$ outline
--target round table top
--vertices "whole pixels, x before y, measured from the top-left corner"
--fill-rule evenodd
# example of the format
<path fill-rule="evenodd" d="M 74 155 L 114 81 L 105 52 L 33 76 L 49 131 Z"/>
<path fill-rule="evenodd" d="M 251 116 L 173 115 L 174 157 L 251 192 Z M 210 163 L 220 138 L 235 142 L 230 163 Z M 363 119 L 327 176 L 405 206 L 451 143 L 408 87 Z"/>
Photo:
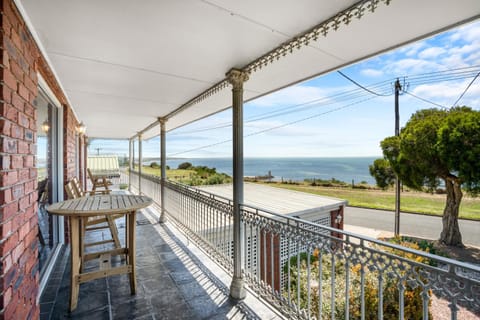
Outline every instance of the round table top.
<path fill-rule="evenodd" d="M 152 199 L 146 196 L 118 194 L 110 194 L 108 195 L 97 195 L 82 197 L 52 204 L 46 208 L 49 213 L 57 215 L 70 216 L 89 216 L 109 214 L 116 214 L 132 212 L 147 207 L 153 203 Z"/>

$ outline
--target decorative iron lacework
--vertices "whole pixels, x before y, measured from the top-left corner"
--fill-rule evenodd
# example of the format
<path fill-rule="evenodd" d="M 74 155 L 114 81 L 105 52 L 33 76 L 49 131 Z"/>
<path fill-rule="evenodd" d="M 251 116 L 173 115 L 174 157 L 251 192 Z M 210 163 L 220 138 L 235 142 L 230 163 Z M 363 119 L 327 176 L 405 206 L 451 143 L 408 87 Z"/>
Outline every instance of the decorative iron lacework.
<path fill-rule="evenodd" d="M 378 295 L 382 297 L 387 294 L 383 292 L 387 288 L 394 288 L 399 296 L 407 299 L 406 292 L 417 288 L 420 294 L 424 317 L 428 319 L 429 305 L 432 291 L 437 297 L 444 297 L 448 302 L 454 320 L 459 306 L 463 306 L 474 312 L 480 312 L 480 268 L 441 257 L 320 225 L 247 206 L 241 205 L 241 220 L 244 225 L 246 240 L 243 248 L 246 260 L 241 269 L 246 281 L 254 291 L 292 319 L 323 318 L 314 314 L 304 305 L 295 300 L 296 293 L 290 294 L 290 282 L 297 280 L 290 273 L 291 268 L 298 267 L 288 259 L 280 262 L 281 270 L 278 279 L 282 282 L 279 288 L 275 288 L 269 278 L 262 278 L 260 270 L 260 259 L 265 259 L 260 248 L 265 252 L 265 241 L 270 241 L 271 236 L 278 237 L 279 241 L 287 241 L 287 246 L 281 250 L 279 256 L 269 255 L 268 259 L 281 259 L 285 254 L 289 257 L 299 257 L 302 253 L 308 256 L 319 255 L 319 261 L 330 261 L 330 266 L 314 267 L 310 264 L 305 267 L 309 278 L 305 285 L 309 295 L 320 284 L 319 275 L 333 291 L 346 293 L 340 300 L 344 301 L 347 294 L 363 294 L 372 287 L 367 286 L 367 275 L 371 275 L 375 281 L 374 288 L 378 288 Z M 174 222 L 219 263 L 232 272 L 232 235 L 225 236 L 225 231 L 230 232 L 233 208 L 231 201 L 191 187 L 167 181 L 165 185 L 167 211 Z M 325 296 L 325 298 L 333 307 L 339 300 Z M 343 280 L 335 278 L 335 270 L 346 275 Z M 403 318 L 404 302 L 399 302 L 400 318 Z M 332 274 L 331 278 L 324 280 L 325 272 Z M 341 234 L 343 238 L 334 237 L 331 233 Z M 364 302 L 365 296 L 354 296 Z"/>
<path fill-rule="evenodd" d="M 202 101 L 224 89 L 229 86 L 229 82 L 226 78 L 208 89 L 199 95 L 190 100 L 163 118 L 163 119 L 167 120 L 171 118 L 177 114 L 190 107 L 201 102 Z"/>
<path fill-rule="evenodd" d="M 243 71 L 250 73 L 255 72 L 287 55 L 293 53 L 294 50 L 298 50 L 308 45 L 312 42 L 317 41 L 322 36 L 326 37 L 329 32 L 338 30 L 343 25 L 348 25 L 354 18 L 361 19 L 367 11 L 373 13 L 381 2 L 388 6 L 392 0 L 364 0 L 355 4 L 349 8 L 343 11 L 338 13 L 334 16 L 304 33 L 288 41 L 264 55 L 262 56 L 243 68 Z"/>

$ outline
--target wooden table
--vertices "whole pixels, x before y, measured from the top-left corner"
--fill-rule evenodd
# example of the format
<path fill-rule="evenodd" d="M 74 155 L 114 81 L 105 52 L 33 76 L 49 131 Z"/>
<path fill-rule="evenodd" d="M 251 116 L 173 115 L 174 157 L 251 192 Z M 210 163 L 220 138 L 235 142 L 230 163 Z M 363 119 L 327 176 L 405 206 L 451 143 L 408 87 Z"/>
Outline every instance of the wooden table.
<path fill-rule="evenodd" d="M 70 311 L 73 311 L 77 306 L 79 290 L 79 285 L 85 282 L 112 275 L 125 274 L 129 274 L 131 294 L 136 294 L 135 253 L 135 237 L 136 211 L 152 204 L 152 199 L 145 196 L 111 194 L 109 195 L 98 195 L 73 199 L 62 202 L 52 204 L 47 209 L 48 213 L 69 217 L 70 229 L 71 253 L 71 277 L 70 300 Z M 113 214 L 126 214 L 125 247 L 111 250 L 90 253 L 81 258 L 81 248 L 83 240 L 81 236 L 81 227 L 90 216 L 105 215 L 110 215 Z M 87 272 L 83 272 L 82 261 L 87 261 L 99 258 L 99 270 Z M 111 266 L 110 258 L 115 255 L 126 255 L 126 264 L 114 267 Z"/>

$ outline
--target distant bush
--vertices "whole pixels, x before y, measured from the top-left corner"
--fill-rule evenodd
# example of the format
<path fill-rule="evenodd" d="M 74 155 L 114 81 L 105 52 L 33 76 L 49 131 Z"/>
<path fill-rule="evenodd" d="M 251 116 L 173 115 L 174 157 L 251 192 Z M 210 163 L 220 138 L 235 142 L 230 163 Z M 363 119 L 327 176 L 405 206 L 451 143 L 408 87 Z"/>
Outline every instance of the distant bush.
<path fill-rule="evenodd" d="M 156 169 L 156 168 L 160 168 L 160 165 L 156 162 L 151 162 L 150 165 L 150 167 Z"/>
<path fill-rule="evenodd" d="M 192 164 L 188 162 L 184 162 L 178 165 L 178 169 L 185 170 L 192 168 Z"/>
<path fill-rule="evenodd" d="M 216 173 L 216 174 L 210 176 L 206 179 L 205 184 L 209 185 L 222 184 L 227 183 L 227 178 L 225 175 Z"/>

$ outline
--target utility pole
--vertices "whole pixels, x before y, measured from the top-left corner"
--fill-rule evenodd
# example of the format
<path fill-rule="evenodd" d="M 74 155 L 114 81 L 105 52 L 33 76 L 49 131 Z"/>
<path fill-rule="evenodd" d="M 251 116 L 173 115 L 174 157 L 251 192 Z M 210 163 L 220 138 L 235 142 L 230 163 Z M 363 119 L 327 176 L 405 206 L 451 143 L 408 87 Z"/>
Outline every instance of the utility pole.
<path fill-rule="evenodd" d="M 95 148 L 96 152 L 97 150 L 97 155 L 99 155 L 99 153 L 101 149 L 102 148 Z"/>
<path fill-rule="evenodd" d="M 394 235 L 397 237 L 400 233 L 400 180 L 396 174 L 395 185 L 395 214 L 394 231 Z M 398 78 L 396 79 L 395 86 L 395 136 L 399 137 L 399 97 L 402 87 Z"/>

